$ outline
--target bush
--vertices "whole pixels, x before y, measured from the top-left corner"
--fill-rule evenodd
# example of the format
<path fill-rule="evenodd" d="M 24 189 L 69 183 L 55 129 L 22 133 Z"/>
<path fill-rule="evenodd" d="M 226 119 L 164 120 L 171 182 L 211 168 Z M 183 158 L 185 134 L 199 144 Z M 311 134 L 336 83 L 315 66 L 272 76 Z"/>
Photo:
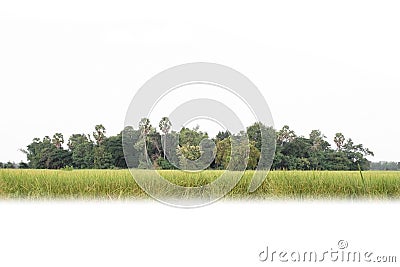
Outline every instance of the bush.
<path fill-rule="evenodd" d="M 160 169 L 167 170 L 171 169 L 175 169 L 177 168 L 168 161 L 168 160 L 161 157 L 157 158 L 157 165 L 158 165 Z"/>
<path fill-rule="evenodd" d="M 61 170 L 66 171 L 73 171 L 74 170 L 73 166 L 67 166 L 69 165 L 66 166 L 62 168 L 61 169 Z"/>

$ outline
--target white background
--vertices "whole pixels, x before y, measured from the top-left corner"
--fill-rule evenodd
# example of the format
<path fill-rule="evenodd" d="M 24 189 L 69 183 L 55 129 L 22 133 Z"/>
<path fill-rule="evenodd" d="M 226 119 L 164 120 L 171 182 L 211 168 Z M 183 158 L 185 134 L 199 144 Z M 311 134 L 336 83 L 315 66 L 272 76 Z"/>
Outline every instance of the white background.
<path fill-rule="evenodd" d="M 140 4 L 129 1 L 70 1 L 66 2 L 44 1 L 1 1 L 0 6 L 0 112 L 1 116 L 0 145 L 0 161 L 24 159 L 18 148 L 22 148 L 34 138 L 61 132 L 68 136 L 73 133 L 91 132 L 95 124 L 103 123 L 112 135 L 122 130 L 126 109 L 137 88 L 155 74 L 169 67 L 187 62 L 204 61 L 220 63 L 234 68 L 246 75 L 259 87 L 270 105 L 277 128 L 289 124 L 297 133 L 307 135 L 313 128 L 319 128 L 331 139 L 338 130 L 376 152 L 375 160 L 399 160 L 398 155 L 400 127 L 398 123 L 400 78 L 399 4 L 395 1 L 281 1 L 277 2 L 211 1 L 192 2 L 184 1 L 144 1 Z M 296 203 L 226 203 L 193 210 L 174 209 L 157 203 L 28 203 L 0 202 L 0 264 L 6 266 L 247 266 L 267 264 L 258 262 L 258 253 L 267 245 L 290 249 L 305 248 L 313 249 L 334 247 L 339 239 L 346 239 L 353 248 L 372 250 L 382 254 L 394 254 L 399 235 L 398 203 Z"/>
<path fill-rule="evenodd" d="M 138 203 L 55 202 L 51 203 L 1 203 L 0 254 L 0 266 L 201 266 L 270 266 L 272 262 L 259 262 L 258 254 L 268 246 L 272 250 L 301 251 L 316 251 L 321 252 L 332 249 L 337 250 L 337 242 L 344 239 L 349 243 L 348 251 L 372 252 L 376 255 L 396 256 L 399 262 L 398 241 L 400 237 L 398 229 L 398 203 L 383 202 L 379 203 L 368 202 L 362 203 L 341 202 L 337 203 L 311 202 L 274 202 L 252 203 L 240 202 L 219 203 L 198 209 L 184 209 L 172 208 L 159 203 Z M 326 261 L 325 265 L 338 266 L 342 263 Z M 357 266 L 375 266 L 380 264 L 364 263 Z M 307 266 L 311 265 L 297 263 L 293 265 Z M 386 266 L 396 266 L 397 264 L 382 264 Z M 281 262 L 282 267 L 290 264 Z"/>
<path fill-rule="evenodd" d="M 249 3 L 242 1 L 204 1 L 197 3 L 174 1 L 144 1 L 135 3 L 131 1 L 71 1 L 67 3 L 54 1 L 1 1 L 0 6 L 0 77 L 1 101 L 0 162 L 26 160 L 18 148 L 24 148 L 34 138 L 61 132 L 68 138 L 72 133 L 91 133 L 95 125 L 101 123 L 105 125 L 109 134 L 115 134 L 122 130 L 126 110 L 136 90 L 154 75 L 172 66 L 190 62 L 202 61 L 219 63 L 232 67 L 247 76 L 257 85 L 269 104 L 277 129 L 288 123 L 298 134 L 307 135 L 314 129 L 321 129 L 331 143 L 335 133 L 340 132 L 374 151 L 377 156 L 371 160 L 385 160 L 400 161 L 397 151 L 400 147 L 398 116 L 399 112 L 400 66 L 399 3 L 395 1 L 281 1 L 277 2 L 253 1 Z"/>

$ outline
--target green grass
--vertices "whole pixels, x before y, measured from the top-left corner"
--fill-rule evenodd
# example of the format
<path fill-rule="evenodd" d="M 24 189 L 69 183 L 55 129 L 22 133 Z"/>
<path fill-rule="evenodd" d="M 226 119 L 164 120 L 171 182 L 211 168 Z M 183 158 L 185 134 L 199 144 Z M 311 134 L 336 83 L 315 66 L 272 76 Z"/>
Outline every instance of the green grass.
<path fill-rule="evenodd" d="M 358 171 L 350 172 L 339 171 L 335 172 L 329 171 L 271 171 L 265 181 L 254 193 L 248 193 L 247 189 L 252 177 L 252 171 L 247 171 L 237 186 L 224 198 L 229 199 L 365 199 L 400 199 L 400 172 L 379 172 L 369 171 L 363 172 L 364 183 Z M 0 173 L 0 199 L 149 199 L 147 195 L 135 182 L 128 170 L 75 170 L 71 171 L 39 170 L 14 170 L 2 169 Z M 222 171 L 207 171 L 199 173 L 189 173 L 177 171 L 160 171 L 161 175 L 171 182 L 184 186 L 197 186 L 206 184 L 218 178 Z M 163 188 L 158 188 L 162 192 Z"/>

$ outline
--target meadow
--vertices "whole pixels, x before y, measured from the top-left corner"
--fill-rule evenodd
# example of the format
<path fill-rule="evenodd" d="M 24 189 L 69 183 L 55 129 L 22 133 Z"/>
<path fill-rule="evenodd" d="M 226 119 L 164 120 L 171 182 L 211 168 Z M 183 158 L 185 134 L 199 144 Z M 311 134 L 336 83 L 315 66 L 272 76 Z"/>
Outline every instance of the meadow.
<path fill-rule="evenodd" d="M 354 171 L 271 171 L 262 185 L 253 193 L 248 193 L 247 189 L 252 176 L 252 171 L 247 171 L 234 189 L 226 195 L 225 199 L 261 200 L 268 199 L 400 199 L 400 172 L 370 171 L 365 171 L 362 178 L 359 172 Z M 122 200 L 149 199 L 150 197 L 138 186 L 128 170 L 23 170 L 1 169 L 0 174 L 0 199 L 27 199 L 31 200 L 46 199 L 77 199 Z M 197 186 L 208 183 L 218 178 L 222 171 L 211 170 L 198 173 L 189 173 L 169 170 L 160 172 L 161 175 L 173 183 L 185 186 Z"/>

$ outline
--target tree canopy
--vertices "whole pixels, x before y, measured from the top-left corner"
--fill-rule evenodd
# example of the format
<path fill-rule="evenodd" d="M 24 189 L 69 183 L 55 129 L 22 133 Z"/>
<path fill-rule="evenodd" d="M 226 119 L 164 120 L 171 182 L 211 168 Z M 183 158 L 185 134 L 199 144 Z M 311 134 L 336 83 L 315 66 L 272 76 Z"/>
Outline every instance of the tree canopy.
<path fill-rule="evenodd" d="M 172 126 L 170 120 L 164 116 L 158 124 L 160 132 L 152 126 L 149 119 L 143 118 L 139 123 L 139 130 L 129 126 L 115 136 L 106 136 L 106 129 L 102 124 L 96 125 L 92 134 L 79 133 L 71 135 L 65 144 L 64 136 L 60 133 L 56 133 L 52 137 L 34 138 L 23 152 L 27 155 L 28 164 L 1 163 L 0 168 L 13 167 L 43 169 L 59 169 L 68 166 L 78 169 L 145 168 L 150 165 L 158 169 L 189 168 L 188 164 L 202 158 L 204 153 L 208 153 L 205 158 L 210 159 L 208 169 L 227 169 L 230 161 L 240 159 L 239 155 L 248 155 L 247 169 L 253 169 L 257 168 L 262 148 L 271 149 L 276 149 L 272 169 L 281 170 L 358 170 L 358 165 L 364 170 L 371 168 L 367 156 L 373 156 L 373 152 L 361 144 L 356 144 L 351 138 L 347 138 L 341 133 L 336 133 L 333 141 L 334 147 L 326 140 L 326 136 L 319 130 L 313 130 L 307 137 L 298 135 L 287 125 L 277 131 L 258 122 L 249 126 L 245 132 L 235 133 L 228 131 L 218 133 L 215 137 L 210 139 L 207 132 L 200 131 L 199 126 L 192 129 L 183 127 L 179 132 L 171 131 Z M 236 137 L 247 135 L 248 143 L 238 143 L 236 151 L 231 151 L 232 141 L 245 139 Z M 269 136 L 269 141 L 264 142 L 263 134 Z M 373 165 L 377 168 L 390 168 Z"/>

